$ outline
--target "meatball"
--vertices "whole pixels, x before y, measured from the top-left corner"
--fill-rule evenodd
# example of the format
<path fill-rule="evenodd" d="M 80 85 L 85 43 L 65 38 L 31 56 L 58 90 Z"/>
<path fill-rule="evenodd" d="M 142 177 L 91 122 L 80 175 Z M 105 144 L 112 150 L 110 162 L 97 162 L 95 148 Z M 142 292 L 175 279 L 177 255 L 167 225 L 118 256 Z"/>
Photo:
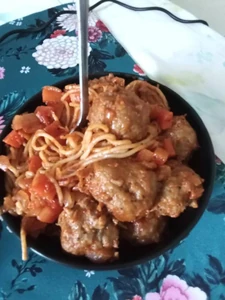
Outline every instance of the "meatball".
<path fill-rule="evenodd" d="M 116 226 L 113 222 L 105 207 L 99 207 L 99 204 L 89 196 L 79 193 L 77 199 L 77 201 L 73 208 L 64 208 L 63 212 L 59 215 L 58 223 L 61 228 L 61 243 L 62 247 L 65 251 L 75 255 L 88 257 L 91 261 L 102 263 L 100 262 L 111 261 L 117 258 L 118 254 L 117 250 L 118 246 L 118 238 L 119 234 Z"/>
<path fill-rule="evenodd" d="M 156 106 L 155 105 L 162 107 L 166 109 L 169 109 L 169 106 L 167 100 L 165 96 L 159 88 L 159 87 L 151 85 L 151 84 L 145 81 L 141 80 L 135 80 L 126 86 L 126 90 L 133 91 L 144 101 L 148 103 L 152 106 Z"/>
<path fill-rule="evenodd" d="M 123 223 L 121 227 L 121 234 L 123 238 L 129 241 L 133 244 L 143 244 L 141 245 L 157 243 L 160 241 L 166 225 L 166 218 L 164 217 L 160 217 L 154 212 L 150 212 L 147 216 L 140 219 L 134 222 L 130 223 Z"/>
<path fill-rule="evenodd" d="M 109 74 L 109 75 L 101 77 L 98 79 L 94 79 L 89 81 L 89 87 L 93 89 L 98 93 L 104 92 L 106 91 L 111 92 L 118 91 L 125 86 L 125 80 L 122 78 L 114 76 L 113 74 Z"/>
<path fill-rule="evenodd" d="M 130 222 L 142 217 L 146 214 L 146 211 L 151 209 L 155 205 L 155 201 L 158 187 L 155 173 L 144 166 L 142 164 L 131 159 L 107 159 L 95 163 L 83 170 L 79 171 L 78 175 L 80 180 L 79 186 L 82 191 L 89 192 L 96 200 L 105 204 L 110 212 L 113 214 L 115 218 L 122 222 Z"/>
<path fill-rule="evenodd" d="M 173 120 L 173 124 L 171 128 L 166 132 L 166 136 L 172 137 L 171 138 L 174 145 L 177 156 L 178 159 L 182 161 L 188 159 L 193 151 L 198 147 L 198 144 L 196 132 L 194 130 L 184 116 L 175 116 Z"/>
<path fill-rule="evenodd" d="M 134 92 L 130 91 L 121 90 L 121 93 L 110 93 L 108 92 L 100 93 L 98 98 L 95 98 L 89 111 L 88 119 L 91 124 L 102 123 L 108 126 L 111 132 L 116 135 L 120 139 L 128 139 L 134 142 L 139 141 L 146 137 L 148 132 L 148 126 L 150 123 L 150 110 L 149 105 L 136 96 Z"/>
<path fill-rule="evenodd" d="M 193 170 L 188 167 L 184 165 L 176 166 L 172 171 L 171 176 L 165 181 L 160 192 L 159 201 L 156 207 L 156 209 L 160 215 L 167 216 L 174 218 L 178 217 L 188 206 L 195 208 L 199 207 L 197 201 L 201 196 L 204 190 L 202 185 L 203 181 Z"/>

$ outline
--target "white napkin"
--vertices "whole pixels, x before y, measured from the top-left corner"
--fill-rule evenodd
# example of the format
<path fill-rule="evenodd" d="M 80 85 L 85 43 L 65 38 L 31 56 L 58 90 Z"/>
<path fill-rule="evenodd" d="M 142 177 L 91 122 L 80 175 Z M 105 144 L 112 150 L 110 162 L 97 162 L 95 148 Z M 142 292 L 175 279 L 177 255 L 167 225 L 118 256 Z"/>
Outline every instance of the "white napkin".
<path fill-rule="evenodd" d="M 108 3 L 101 6 L 95 10 L 98 17 L 104 22 L 111 32 L 126 50 L 134 60 L 145 72 L 147 76 L 169 87 L 177 92 L 195 108 L 203 120 L 211 136 L 217 156 L 225 163 L 225 38 L 206 26 L 201 24 L 183 24 L 176 22 L 162 12 L 148 11 L 150 12 L 138 12 L 130 11 L 115 4 Z M 123 0 L 123 2 L 130 5 L 142 7 L 151 6 L 160 6 L 167 9 L 179 17 L 186 19 L 197 19 L 191 14 L 166 0 Z M 90 5 L 95 4 L 99 0 L 90 0 Z"/>

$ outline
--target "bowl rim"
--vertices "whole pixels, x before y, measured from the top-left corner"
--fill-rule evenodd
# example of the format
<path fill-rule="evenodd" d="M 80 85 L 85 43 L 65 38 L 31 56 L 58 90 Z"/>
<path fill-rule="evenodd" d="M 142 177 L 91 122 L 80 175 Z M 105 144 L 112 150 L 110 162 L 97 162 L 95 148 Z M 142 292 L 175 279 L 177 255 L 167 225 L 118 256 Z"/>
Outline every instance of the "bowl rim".
<path fill-rule="evenodd" d="M 35 253 L 47 260 L 74 268 L 82 270 L 107 271 L 116 270 L 127 268 L 134 267 L 140 264 L 146 263 L 177 247 L 190 233 L 199 221 L 205 211 L 212 193 L 214 184 L 216 169 L 214 157 L 215 158 L 214 150 L 211 138 L 205 125 L 200 117 L 193 107 L 184 99 L 178 94 L 168 87 L 156 81 L 149 78 L 124 72 L 103 72 L 99 73 L 89 75 L 89 80 L 105 76 L 111 73 L 115 76 L 135 80 L 144 80 L 156 86 L 156 85 L 171 93 L 180 101 L 188 107 L 192 112 L 192 117 L 201 125 L 208 143 L 209 149 L 206 150 L 210 152 L 210 161 L 207 162 L 212 170 L 207 190 L 204 195 L 204 204 L 198 208 L 198 213 L 194 220 L 175 238 L 164 247 L 162 249 L 158 249 L 154 252 L 131 261 L 122 263 L 120 262 L 116 262 L 104 264 L 97 264 L 90 262 L 79 264 L 67 259 L 54 258 L 44 254 L 38 250 L 33 246 L 29 246 L 30 242 L 28 238 L 28 247 Z M 41 91 L 40 91 L 31 97 L 19 108 L 7 123 L 0 136 L 1 139 L 0 144 L 0 151 L 2 151 L 3 140 L 11 123 L 13 118 L 16 114 L 20 114 L 24 112 L 24 108 L 35 101 L 37 97 L 41 97 Z M 64 86 L 70 82 L 76 81 L 79 82 L 78 76 L 66 78 L 50 85 L 55 87 Z M 8 222 L 8 212 L 2 216 L 7 225 L 20 240 L 19 234 L 12 228 Z"/>

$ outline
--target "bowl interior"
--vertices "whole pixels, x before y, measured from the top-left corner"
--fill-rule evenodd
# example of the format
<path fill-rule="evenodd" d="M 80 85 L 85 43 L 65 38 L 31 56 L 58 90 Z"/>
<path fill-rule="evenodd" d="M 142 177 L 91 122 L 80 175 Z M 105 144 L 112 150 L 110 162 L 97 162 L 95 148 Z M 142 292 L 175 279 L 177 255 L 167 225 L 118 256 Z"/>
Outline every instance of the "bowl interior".
<path fill-rule="evenodd" d="M 160 88 L 165 95 L 171 108 L 175 115 L 187 115 L 187 119 L 195 130 L 196 130 L 200 147 L 194 154 L 190 161 L 190 165 L 204 180 L 204 192 L 200 200 L 198 209 L 187 209 L 178 219 L 169 219 L 168 233 L 162 242 L 156 245 L 152 245 L 137 247 L 132 247 L 125 244 L 121 244 L 120 251 L 120 259 L 112 264 L 107 263 L 99 265 L 91 262 L 85 258 L 73 256 L 66 253 L 62 250 L 59 239 L 54 237 L 41 236 L 37 239 L 28 239 L 28 245 L 37 253 L 47 258 L 58 262 L 65 263 L 71 266 L 78 268 L 96 270 L 104 270 L 117 269 L 131 266 L 155 258 L 171 248 L 176 246 L 179 242 L 185 238 L 198 221 L 205 209 L 212 191 L 215 173 L 214 152 L 210 137 L 202 121 L 193 108 L 184 100 L 178 95 L 167 87 L 160 85 Z M 42 104 L 41 96 L 40 92 L 27 101 L 21 109 L 16 113 L 19 114 L 26 112 L 33 112 L 37 106 Z M 5 213 L 4 218 L 10 228 L 18 237 L 20 229 L 20 219 Z M 11 124 L 7 124 L 2 134 L 0 144 L 0 155 L 5 154 L 5 147 L 2 139 L 11 131 Z M 121 73 L 115 73 L 115 75 L 125 78 L 127 83 L 137 79 L 143 80 L 142 77 Z M 4 173 L 0 170 L 0 180 L 1 184 L 0 195 L 0 205 L 5 195 L 4 180 Z M 54 85 L 62 89 L 67 84 L 80 82 L 78 79 L 69 78 Z M 89 77 L 96 78 L 107 74 L 99 74 Z M 155 86 L 157 83 L 151 80 L 146 80 Z"/>

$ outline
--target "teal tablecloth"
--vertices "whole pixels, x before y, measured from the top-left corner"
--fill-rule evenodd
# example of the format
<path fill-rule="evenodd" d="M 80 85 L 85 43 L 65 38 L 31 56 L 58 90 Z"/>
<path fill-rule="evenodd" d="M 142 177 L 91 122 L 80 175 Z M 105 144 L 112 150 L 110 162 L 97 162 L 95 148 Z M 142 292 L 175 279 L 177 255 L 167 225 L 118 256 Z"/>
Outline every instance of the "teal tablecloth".
<path fill-rule="evenodd" d="M 128 269 L 118 271 L 106 272 L 85 271 L 77 270 L 47 261 L 34 254 L 30 254 L 30 258 L 26 263 L 22 263 L 19 240 L 9 231 L 4 223 L 0 222 L 0 299 L 51 300 L 65 299 L 74 300 L 111 300 L 115 299 L 124 300 L 202 300 L 206 299 L 219 300 L 225 300 L 225 166 L 216 158 L 217 174 L 213 194 L 207 210 L 198 224 L 186 240 L 173 250 L 158 258 L 143 265 Z M 17 109 L 44 85 L 49 85 L 78 73 L 77 65 L 75 68 L 77 54 L 74 53 L 77 40 L 71 27 L 74 21 L 70 18 L 66 20 L 59 20 L 40 34 L 24 34 L 10 39 L 0 45 L 0 131 L 4 128 L 5 122 L 10 119 Z M 143 74 L 134 62 L 108 31 L 103 24 L 92 17 L 89 25 L 90 55 L 89 60 L 91 73 L 106 71 L 118 71 Z M 0 35 L 16 28 L 24 28 L 43 25 L 51 15 L 63 7 L 57 7 L 10 23 L 0 27 Z"/>

